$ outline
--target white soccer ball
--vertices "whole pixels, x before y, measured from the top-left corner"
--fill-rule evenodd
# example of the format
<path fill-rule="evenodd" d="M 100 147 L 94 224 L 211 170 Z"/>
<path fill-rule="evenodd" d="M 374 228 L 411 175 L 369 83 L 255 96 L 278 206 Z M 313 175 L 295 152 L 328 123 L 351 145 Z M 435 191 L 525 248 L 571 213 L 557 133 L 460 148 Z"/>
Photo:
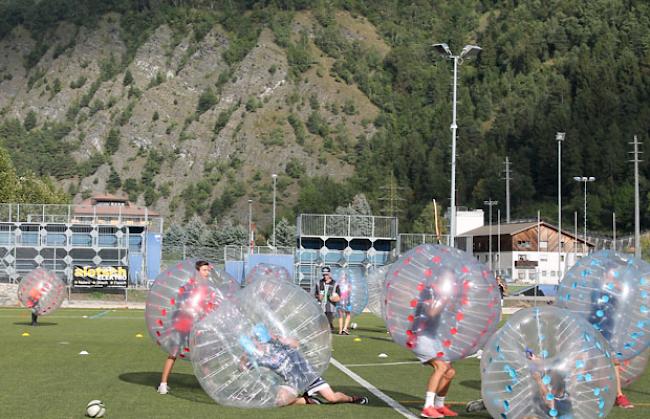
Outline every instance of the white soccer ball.
<path fill-rule="evenodd" d="M 104 404 L 99 400 L 93 400 L 88 403 L 86 410 L 86 416 L 93 418 L 99 418 L 103 417 L 106 411 Z"/>
<path fill-rule="evenodd" d="M 358 325 L 356 325 L 358 324 L 354 322 L 350 324 L 351 329 L 356 329 Z"/>

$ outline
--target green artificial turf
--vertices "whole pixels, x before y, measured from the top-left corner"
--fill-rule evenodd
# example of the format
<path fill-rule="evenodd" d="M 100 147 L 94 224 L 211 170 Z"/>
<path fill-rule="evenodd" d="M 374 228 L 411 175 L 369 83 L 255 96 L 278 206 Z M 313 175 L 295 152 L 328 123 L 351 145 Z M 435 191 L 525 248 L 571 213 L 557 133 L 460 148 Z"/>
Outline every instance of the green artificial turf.
<path fill-rule="evenodd" d="M 351 394 L 367 394 L 370 398 L 370 405 L 303 406 L 261 410 L 228 408 L 217 405 L 205 394 L 192 373 L 191 363 L 183 361 L 177 362 L 169 382 L 171 393 L 165 396 L 157 394 L 155 388 L 159 381 L 161 369 L 166 356 L 150 339 L 145 329 L 143 310 L 95 310 L 61 309 L 49 316 L 40 318 L 40 327 L 29 327 L 29 312 L 24 309 L 0 309 L 0 339 L 3 355 L 0 359 L 0 418 L 83 418 L 87 401 L 101 399 L 107 407 L 106 418 L 310 418 L 325 417 L 348 418 L 397 418 L 401 416 L 334 366 L 330 366 L 325 376 L 334 389 Z M 424 390 L 431 369 L 412 362 L 416 359 L 407 351 L 394 344 L 381 326 L 381 321 L 368 313 L 355 319 L 359 326 L 351 336 L 333 336 L 334 358 L 410 410 L 417 416 L 420 412 Z M 479 361 L 474 358 L 455 363 L 457 374 L 447 400 L 460 411 L 465 402 L 480 397 Z M 630 410 L 613 409 L 610 418 L 650 418 L 650 374 L 646 374 L 625 392 L 638 407 Z M 488 413 L 462 414 L 461 418 L 489 418 Z M 400 365 L 380 365 L 394 362 L 406 362 Z M 377 358 L 380 353 L 388 354 L 388 358 Z M 81 350 L 87 351 L 90 355 L 78 355 Z M 30 336 L 23 337 L 22 332 L 29 332 Z"/>

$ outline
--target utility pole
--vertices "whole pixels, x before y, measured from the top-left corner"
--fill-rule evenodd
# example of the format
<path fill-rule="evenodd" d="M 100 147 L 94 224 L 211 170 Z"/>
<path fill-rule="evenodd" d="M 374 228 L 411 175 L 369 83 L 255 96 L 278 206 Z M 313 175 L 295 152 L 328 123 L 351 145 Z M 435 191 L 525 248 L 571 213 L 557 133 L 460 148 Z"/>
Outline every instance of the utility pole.
<path fill-rule="evenodd" d="M 489 206 L 489 267 L 490 271 L 493 271 L 492 248 L 492 208 L 493 206 L 498 204 L 498 201 L 495 201 L 490 199 L 482 202 L 484 203 L 484 204 Z"/>
<path fill-rule="evenodd" d="M 510 184 L 511 176 L 510 178 L 511 171 L 510 164 L 508 155 L 506 156 L 504 164 L 505 165 L 504 174 L 505 172 L 506 194 L 506 223 L 510 223 Z"/>
<path fill-rule="evenodd" d="M 628 144 L 633 144 L 634 148 L 633 152 L 629 152 L 633 155 L 633 160 L 629 160 L 634 163 L 635 201 L 635 231 L 634 235 L 635 245 L 635 257 L 640 258 L 641 256 L 640 229 L 640 221 L 639 198 L 639 179 L 638 164 L 643 160 L 639 160 L 639 154 L 643 153 L 638 150 L 640 144 L 636 135 L 635 134 L 633 142 Z"/>

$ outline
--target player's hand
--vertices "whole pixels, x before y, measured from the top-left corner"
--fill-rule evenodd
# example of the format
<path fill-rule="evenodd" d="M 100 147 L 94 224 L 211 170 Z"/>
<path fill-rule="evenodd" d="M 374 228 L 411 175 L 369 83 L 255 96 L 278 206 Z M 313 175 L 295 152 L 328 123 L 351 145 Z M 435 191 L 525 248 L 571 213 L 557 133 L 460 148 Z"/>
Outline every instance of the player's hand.
<path fill-rule="evenodd" d="M 330 299 L 331 302 L 339 302 L 340 300 L 340 296 L 336 293 L 332 293 L 329 299 Z"/>

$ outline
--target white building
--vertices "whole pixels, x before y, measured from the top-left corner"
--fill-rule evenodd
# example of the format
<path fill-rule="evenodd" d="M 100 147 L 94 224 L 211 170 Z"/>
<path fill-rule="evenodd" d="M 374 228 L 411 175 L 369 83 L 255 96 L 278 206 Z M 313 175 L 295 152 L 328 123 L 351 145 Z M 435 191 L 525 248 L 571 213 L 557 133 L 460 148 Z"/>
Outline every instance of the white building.
<path fill-rule="evenodd" d="M 593 249 L 593 245 L 566 231 L 562 231 L 561 252 L 558 252 L 558 228 L 545 222 L 529 221 L 511 223 L 491 226 L 491 237 L 490 226 L 482 226 L 459 234 L 459 247 L 472 253 L 480 261 L 490 265 L 490 240 L 492 244 L 492 270 L 496 273 L 520 282 L 551 284 L 557 284 L 564 273 L 574 265 L 577 260 L 585 255 Z"/>

